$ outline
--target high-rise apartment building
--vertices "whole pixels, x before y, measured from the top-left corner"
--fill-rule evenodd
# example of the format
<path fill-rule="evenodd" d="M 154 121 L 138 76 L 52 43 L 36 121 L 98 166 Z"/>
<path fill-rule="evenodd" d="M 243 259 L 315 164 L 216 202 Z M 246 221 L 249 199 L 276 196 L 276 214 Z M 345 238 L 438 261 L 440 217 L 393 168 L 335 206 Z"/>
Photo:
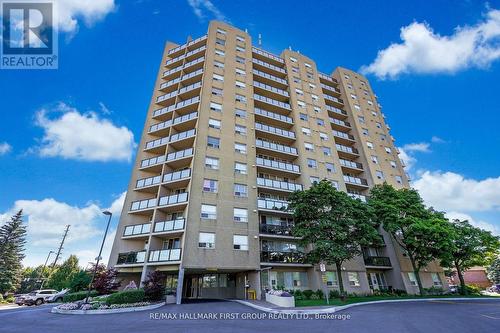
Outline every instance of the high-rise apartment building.
<path fill-rule="evenodd" d="M 125 284 L 132 279 L 138 284 L 152 271 L 159 270 L 167 274 L 167 290 L 177 296 L 178 303 L 183 298 L 245 298 L 245 289 L 256 291 L 258 298 L 264 288 L 306 289 L 337 288 L 338 283 L 334 267 L 327 267 L 327 283 L 324 287 L 318 267 L 303 262 L 305 250 L 290 233 L 293 219 L 287 208 L 287 198 L 293 191 L 307 188 L 316 181 L 327 179 L 340 190 L 364 201 L 371 186 L 386 182 L 397 188 L 410 186 L 377 99 L 366 77 L 340 66 L 330 75 L 319 72 L 314 61 L 296 51 L 284 50 L 279 57 L 254 46 L 250 35 L 224 23 L 212 20 L 206 35 L 179 45 L 167 42 L 160 66 L 109 263 L 117 269 Z M 385 242 L 384 246 L 363 249 L 364 255 L 345 264 L 342 271 L 346 291 L 365 294 L 373 289 L 390 288 L 416 292 L 416 281 L 407 258 L 386 232 L 380 230 Z M 421 277 L 425 287 L 443 286 L 445 279 L 441 268 L 433 263 L 423 271 Z"/>

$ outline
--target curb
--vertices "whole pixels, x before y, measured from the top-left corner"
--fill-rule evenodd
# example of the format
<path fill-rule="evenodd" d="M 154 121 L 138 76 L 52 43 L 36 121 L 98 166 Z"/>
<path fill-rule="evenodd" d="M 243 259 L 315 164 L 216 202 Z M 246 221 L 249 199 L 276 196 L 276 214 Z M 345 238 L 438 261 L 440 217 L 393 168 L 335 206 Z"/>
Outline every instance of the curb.
<path fill-rule="evenodd" d="M 279 309 L 275 309 L 262 306 L 258 305 L 242 300 L 230 300 L 264 312 L 276 314 L 318 314 L 333 313 L 347 309 L 353 307 L 366 305 L 386 303 L 409 302 L 439 301 L 448 300 L 454 301 L 487 300 L 496 300 L 500 301 L 500 297 L 485 297 L 483 298 L 435 298 L 415 299 L 385 300 L 362 302 L 339 306 L 320 309 L 307 309 L 299 310 Z"/>
<path fill-rule="evenodd" d="M 163 303 L 154 304 L 146 306 L 139 307 L 123 308 L 113 309 L 91 310 L 67 310 L 57 309 L 57 307 L 53 307 L 51 310 L 51 313 L 61 314 L 78 315 L 101 315 L 121 313 L 126 313 L 143 311 L 152 310 L 163 306 L 167 303 L 161 302 Z"/>

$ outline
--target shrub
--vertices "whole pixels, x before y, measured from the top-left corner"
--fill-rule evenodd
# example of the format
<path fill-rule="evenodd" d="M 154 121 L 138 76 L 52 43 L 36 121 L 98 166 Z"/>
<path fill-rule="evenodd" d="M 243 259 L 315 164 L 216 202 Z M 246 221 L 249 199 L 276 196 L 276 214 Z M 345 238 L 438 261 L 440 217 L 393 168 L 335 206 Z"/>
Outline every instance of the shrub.
<path fill-rule="evenodd" d="M 320 289 L 318 289 L 315 293 L 318 297 L 319 299 L 323 299 L 324 297 L 324 292 Z"/>
<path fill-rule="evenodd" d="M 392 292 L 394 294 L 398 296 L 403 296 L 407 295 L 407 294 L 406 290 L 397 289 L 393 289 Z"/>
<path fill-rule="evenodd" d="M 0 294 L 0 302 L 1 304 L 4 300 L 3 296 L 4 295 Z"/>
<path fill-rule="evenodd" d="M 144 283 L 144 287 L 145 299 L 151 301 L 158 301 L 162 300 L 165 294 L 165 273 L 158 271 L 154 271 L 149 273 Z"/>
<path fill-rule="evenodd" d="M 424 291 L 425 295 L 440 295 L 444 294 L 444 290 L 443 289 L 439 287 L 433 287 L 435 286 L 428 288 L 424 288 Z"/>
<path fill-rule="evenodd" d="M 329 293 L 329 298 L 333 299 L 334 298 L 339 298 L 340 296 L 340 292 L 338 290 L 334 289 L 335 290 L 330 290 Z"/>
<path fill-rule="evenodd" d="M 305 290 L 301 293 L 303 293 L 305 299 L 310 299 L 311 297 L 314 293 L 312 290 Z"/>
<path fill-rule="evenodd" d="M 14 303 L 15 299 L 14 296 L 10 295 L 9 297 L 8 295 L 6 299 L 5 297 L 5 301 L 8 303 Z"/>
<path fill-rule="evenodd" d="M 135 303 L 144 301 L 145 293 L 143 289 L 137 289 L 135 290 L 130 290 L 118 292 L 113 294 L 106 298 L 105 302 L 109 305 L 114 304 L 118 304 Z"/>
<path fill-rule="evenodd" d="M 318 300 L 321 298 L 315 293 L 313 293 L 310 297 L 311 300 Z"/>
<path fill-rule="evenodd" d="M 303 294 L 301 290 L 297 289 L 298 290 L 294 290 L 293 293 L 293 294 L 295 298 L 300 297 L 302 298 L 303 296 Z"/>
<path fill-rule="evenodd" d="M 87 291 L 80 291 L 78 292 L 65 294 L 63 297 L 63 302 L 66 303 L 70 302 L 74 302 L 85 299 L 87 295 Z M 97 295 L 97 291 L 93 290 L 90 293 L 90 297 L 98 296 Z"/>
<path fill-rule="evenodd" d="M 468 295 L 480 295 L 481 293 L 480 294 L 481 289 L 478 286 L 474 285 L 466 285 L 465 287 L 467 291 Z M 463 293 L 463 291 L 461 287 L 459 287 L 461 292 L 462 295 Z"/>

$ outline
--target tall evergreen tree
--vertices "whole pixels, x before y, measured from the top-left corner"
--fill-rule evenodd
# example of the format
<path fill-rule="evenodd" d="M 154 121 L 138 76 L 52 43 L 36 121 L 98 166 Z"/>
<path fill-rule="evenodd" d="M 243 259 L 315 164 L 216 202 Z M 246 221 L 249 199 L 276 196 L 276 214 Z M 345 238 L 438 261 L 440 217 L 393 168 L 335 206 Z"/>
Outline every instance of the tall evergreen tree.
<path fill-rule="evenodd" d="M 500 284 L 500 256 L 498 256 L 491 264 L 487 269 L 487 278 L 495 284 Z"/>
<path fill-rule="evenodd" d="M 21 210 L 12 217 L 10 221 L 8 221 L 0 227 L 0 294 L 16 290 L 19 286 L 22 274 L 22 261 L 24 258 L 24 246 L 26 242 L 26 227 L 23 223 L 22 216 L 22 210 Z"/>

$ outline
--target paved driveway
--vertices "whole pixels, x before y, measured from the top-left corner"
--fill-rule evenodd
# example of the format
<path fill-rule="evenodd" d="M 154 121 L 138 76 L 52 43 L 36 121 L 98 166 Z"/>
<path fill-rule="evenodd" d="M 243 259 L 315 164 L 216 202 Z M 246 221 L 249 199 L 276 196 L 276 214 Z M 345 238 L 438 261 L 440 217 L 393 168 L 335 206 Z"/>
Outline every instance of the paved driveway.
<path fill-rule="evenodd" d="M 139 332 L 218 332 L 299 332 L 303 333 L 324 332 L 439 332 L 443 333 L 448 332 L 458 333 L 463 332 L 500 332 L 500 302 L 486 300 L 457 302 L 459 301 L 441 301 L 393 303 L 360 306 L 336 313 L 351 318 L 343 320 L 333 319 L 315 319 L 310 314 L 308 318 L 291 319 L 283 318 L 269 318 L 269 315 L 233 302 L 208 302 L 166 306 L 152 311 L 121 314 L 84 316 L 51 314 L 49 306 L 22 308 L 0 311 L 0 331 L 8 333 L 26 332 L 75 333 L 82 332 L 89 333 Z M 204 316 L 204 319 L 193 319 L 197 316 Z"/>

